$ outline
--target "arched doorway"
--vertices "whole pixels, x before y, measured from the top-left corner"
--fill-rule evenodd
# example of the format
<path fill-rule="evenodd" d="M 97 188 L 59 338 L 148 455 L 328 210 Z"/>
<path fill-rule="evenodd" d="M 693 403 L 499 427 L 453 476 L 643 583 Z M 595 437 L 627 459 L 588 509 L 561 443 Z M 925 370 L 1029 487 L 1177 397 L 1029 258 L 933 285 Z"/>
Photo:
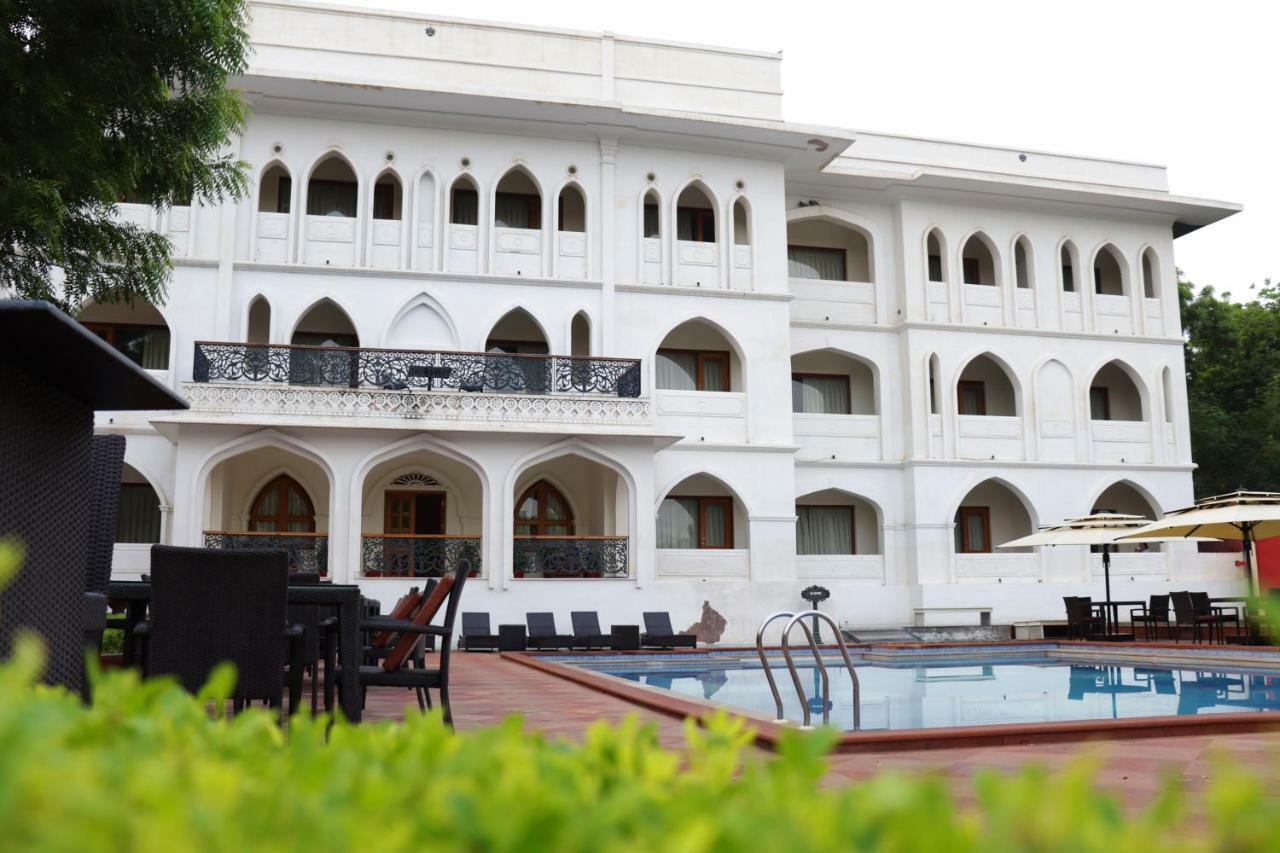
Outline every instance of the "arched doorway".
<path fill-rule="evenodd" d="M 610 466 L 580 455 L 571 453 L 533 465 L 520 476 L 515 484 L 513 524 L 513 573 L 515 578 L 585 578 L 626 577 L 629 573 L 629 547 L 630 491 L 622 476 Z"/>
<path fill-rule="evenodd" d="M 1029 534 L 1034 530 L 1033 519 L 1019 496 L 1003 482 L 991 479 L 974 486 L 961 501 L 953 519 L 955 525 L 954 546 L 956 554 L 981 554 L 992 553 L 995 546 Z"/>
<path fill-rule="evenodd" d="M 516 536 L 543 536 L 556 537 L 573 536 L 575 527 L 573 512 L 569 504 L 557 488 L 545 480 L 539 480 L 527 488 L 516 503 L 515 528 Z"/>

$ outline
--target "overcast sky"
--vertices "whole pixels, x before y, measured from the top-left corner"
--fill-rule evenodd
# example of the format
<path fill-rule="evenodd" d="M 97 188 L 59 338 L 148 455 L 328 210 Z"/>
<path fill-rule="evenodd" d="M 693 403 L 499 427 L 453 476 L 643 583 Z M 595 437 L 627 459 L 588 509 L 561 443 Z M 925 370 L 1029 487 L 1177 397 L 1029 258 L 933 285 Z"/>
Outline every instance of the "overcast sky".
<path fill-rule="evenodd" d="M 900 0 L 782 3 L 726 3 L 665 0 L 516 2 L 512 0 L 337 0 L 350 5 L 627 34 L 783 52 L 784 115 L 789 120 L 1165 164 L 1172 193 L 1243 203 L 1245 211 L 1175 242 L 1177 264 L 1191 280 L 1245 297 L 1250 284 L 1280 275 L 1280 67 L 1274 39 L 1280 17 L 1269 2 L 1153 0 L 1077 0 L 1053 3 L 1004 0 Z"/>

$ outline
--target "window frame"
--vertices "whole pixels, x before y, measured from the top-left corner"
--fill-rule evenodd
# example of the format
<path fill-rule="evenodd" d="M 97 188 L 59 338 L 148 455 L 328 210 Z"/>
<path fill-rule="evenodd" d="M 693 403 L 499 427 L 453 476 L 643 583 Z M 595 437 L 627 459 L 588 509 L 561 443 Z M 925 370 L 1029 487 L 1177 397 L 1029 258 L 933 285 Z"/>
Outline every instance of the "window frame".
<path fill-rule="evenodd" d="M 802 382 L 806 378 L 844 379 L 846 383 L 846 408 L 845 412 L 825 413 L 793 412 L 793 414 L 848 415 L 852 415 L 852 387 L 851 378 L 848 374 L 809 372 L 803 371 L 799 372 L 793 371 L 791 375 L 793 383 L 798 380 Z"/>
<path fill-rule="evenodd" d="M 555 539 L 576 538 L 576 518 L 572 506 L 557 487 L 545 479 L 539 479 L 524 490 L 515 504 L 513 519 L 516 531 L 514 535 L 518 538 L 550 538 Z M 544 496 L 549 492 L 553 494 L 564 508 L 567 515 L 565 519 L 546 519 L 547 502 Z M 534 497 L 537 507 L 537 517 L 533 519 L 522 518 L 518 515 L 520 508 L 530 496 Z M 547 526 L 565 527 L 569 529 L 565 533 L 549 534 L 541 532 Z M 535 530 L 531 533 L 521 533 L 517 531 L 521 525 L 530 526 Z"/>
<path fill-rule="evenodd" d="M 402 536 L 433 535 L 446 535 L 447 527 L 447 493 L 439 490 L 395 490 L 389 489 L 384 492 L 384 534 Z M 418 523 L 416 498 L 422 495 L 438 495 L 440 500 L 438 526 L 440 534 L 416 534 Z M 393 521 L 399 513 L 393 513 L 393 502 L 399 500 L 407 500 L 407 530 L 397 529 L 401 526 Z"/>
<path fill-rule="evenodd" d="M 990 530 L 990 508 L 986 506 L 961 506 L 958 510 L 960 533 L 960 554 L 974 554 L 993 553 L 992 548 Z M 967 520 L 969 516 L 980 516 L 983 521 L 983 533 L 985 549 L 981 550 L 972 550 L 969 541 L 969 530 Z"/>
<path fill-rule="evenodd" d="M 156 370 L 169 370 L 172 364 L 173 335 L 169 328 L 166 324 L 133 323 L 124 322 L 81 321 L 81 325 L 106 343 L 119 353 L 141 368 L 141 362 L 135 362 L 122 350 L 117 347 L 116 335 L 118 331 L 127 330 L 140 330 L 144 333 L 154 331 L 165 333 L 169 339 L 169 345 L 165 352 L 165 368 L 156 368 Z"/>
<path fill-rule="evenodd" d="M 980 380 L 958 380 L 957 385 L 957 414 L 967 416 L 986 416 L 987 412 L 985 393 L 985 383 Z M 963 412 L 963 406 L 966 390 L 972 390 L 976 388 L 979 412 L 973 413 Z"/>
<path fill-rule="evenodd" d="M 840 509 L 848 511 L 849 518 L 851 549 L 848 555 L 857 555 L 856 514 L 856 507 L 846 504 L 797 504 L 797 526 L 799 522 L 799 510 L 808 508 L 827 509 Z M 797 538 L 797 556 L 844 556 L 844 554 L 800 554 Z"/>
<path fill-rule="evenodd" d="M 372 202 L 372 218 L 376 220 L 389 221 L 400 221 L 395 215 L 397 211 L 395 201 L 395 195 L 398 184 L 394 181 L 378 181 L 374 183 Z M 380 196 L 384 197 L 388 209 L 393 216 L 379 216 L 379 204 Z"/>
<path fill-rule="evenodd" d="M 694 546 L 691 550 L 733 550 L 735 546 L 734 517 L 734 500 L 733 496 L 709 495 L 676 495 L 668 494 L 662 501 L 673 500 L 696 501 L 696 525 Z M 725 506 L 725 545 L 706 545 L 706 507 L 715 504 Z M 684 549 L 660 549 L 664 550 L 686 550 Z"/>
<path fill-rule="evenodd" d="M 972 285 L 982 285 L 981 277 L 981 258 L 962 257 L 961 260 L 962 283 Z M 970 270 L 974 274 L 970 278 Z"/>
<path fill-rule="evenodd" d="M 791 259 L 790 255 L 791 249 L 799 249 L 828 254 L 839 254 L 840 260 L 841 279 L 810 279 L 818 281 L 849 281 L 848 266 L 848 249 L 820 246 L 815 246 L 787 243 L 788 263 Z"/>
<path fill-rule="evenodd" d="M 733 391 L 731 352 L 715 350 L 702 350 L 674 347 L 659 347 L 655 355 L 665 352 L 674 352 L 691 354 L 695 355 L 695 391 L 711 393 L 729 393 Z M 725 388 L 721 391 L 708 391 L 705 386 L 704 363 L 712 360 L 723 361 L 724 365 Z"/>
<path fill-rule="evenodd" d="M 294 478 L 287 474 L 280 474 L 260 489 L 251 503 L 248 522 L 249 532 L 270 532 L 275 533 L 316 532 L 316 516 L 314 502 L 306 489 Z M 288 513 L 288 491 L 291 484 L 304 500 L 309 513 L 301 515 L 292 515 Z M 277 511 L 273 517 L 257 511 L 264 497 L 270 489 L 280 491 Z M 257 525 L 263 522 L 276 523 L 277 529 L 273 531 L 257 531 Z M 308 526 L 304 531 L 290 531 L 290 525 L 296 521 L 304 523 Z"/>
<path fill-rule="evenodd" d="M 507 228 L 516 230 L 542 231 L 542 201 L 540 196 L 532 194 L 503 191 L 495 191 L 494 198 L 493 222 L 494 227 Z M 500 225 L 497 220 L 500 202 L 507 203 L 516 198 L 524 199 L 526 217 L 528 221 L 537 220 L 538 224 L 536 228 L 526 227 L 520 228 L 508 225 Z"/>
<path fill-rule="evenodd" d="M 682 212 L 687 212 L 692 215 L 691 237 L 681 242 L 716 243 L 716 218 L 714 209 L 697 207 L 677 206 L 677 236 L 680 216 Z M 711 239 L 704 239 L 708 224 L 710 229 Z"/>

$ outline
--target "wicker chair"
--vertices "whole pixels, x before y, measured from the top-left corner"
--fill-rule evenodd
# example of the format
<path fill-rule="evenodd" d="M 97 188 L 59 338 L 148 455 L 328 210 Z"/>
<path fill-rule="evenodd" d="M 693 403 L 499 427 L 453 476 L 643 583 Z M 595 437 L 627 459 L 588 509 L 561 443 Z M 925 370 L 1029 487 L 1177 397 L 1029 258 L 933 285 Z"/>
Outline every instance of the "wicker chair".
<path fill-rule="evenodd" d="M 126 438 L 121 435 L 99 435 L 93 437 L 90 466 L 90 499 L 86 556 L 84 610 L 84 646 L 86 653 L 99 654 L 106 624 L 107 600 L 117 528 L 118 512 Z M 87 677 L 81 689 L 88 701 Z"/>
<path fill-rule="evenodd" d="M 450 663 L 453 631 L 464 585 L 471 570 L 470 560 L 462 559 L 453 574 L 442 577 L 419 608 L 413 619 L 400 622 L 396 627 L 399 636 L 380 665 L 363 665 L 360 669 L 361 690 L 371 687 L 398 687 L 424 691 L 438 689 L 445 722 L 452 725 L 452 711 L 449 696 Z M 423 635 L 440 639 L 439 666 L 434 668 L 404 666 Z M 443 605 L 445 613 L 443 623 L 438 627 L 430 624 Z"/>
<path fill-rule="evenodd" d="M 1201 628 L 1207 628 L 1209 642 L 1212 642 L 1215 629 L 1221 629 L 1223 621 L 1220 616 L 1212 613 L 1204 614 L 1197 612 L 1191 592 L 1185 591 L 1171 593 L 1171 598 L 1174 606 L 1175 622 L 1176 628 L 1180 630 L 1183 626 L 1191 626 L 1193 643 L 1199 643 L 1201 639 Z"/>
<path fill-rule="evenodd" d="M 1068 628 L 1068 639 L 1086 640 L 1091 637 L 1104 635 L 1106 631 L 1106 618 L 1100 606 L 1092 604 L 1091 597 L 1064 596 L 1063 600 L 1067 614 Z"/>
<path fill-rule="evenodd" d="M 1225 627 L 1228 623 L 1234 626 L 1234 634 L 1238 636 L 1241 630 L 1241 614 L 1238 608 L 1230 606 L 1214 606 L 1207 592 L 1190 592 L 1192 604 L 1198 616 L 1208 616 L 1216 618 L 1220 642 L 1226 643 Z"/>
<path fill-rule="evenodd" d="M 1131 624 L 1135 626 L 1141 624 L 1144 630 L 1144 638 L 1149 640 L 1158 638 L 1158 629 L 1161 624 L 1165 625 L 1167 632 L 1172 639 L 1173 632 L 1172 621 L 1170 611 L 1170 597 L 1167 593 L 1163 595 L 1151 594 L 1148 605 L 1136 608 L 1130 610 Z"/>
<path fill-rule="evenodd" d="M 237 681 L 232 696 L 237 710 L 250 700 L 265 700 L 272 708 L 281 708 L 286 660 L 284 637 L 293 640 L 291 698 L 300 690 L 302 630 L 286 630 L 288 571 L 288 554 L 282 549 L 223 550 L 155 545 L 151 551 L 151 615 L 144 632 L 148 635 L 147 675 L 175 675 L 187 691 L 196 692 L 205 684 L 213 668 L 225 660 L 237 666 Z"/>

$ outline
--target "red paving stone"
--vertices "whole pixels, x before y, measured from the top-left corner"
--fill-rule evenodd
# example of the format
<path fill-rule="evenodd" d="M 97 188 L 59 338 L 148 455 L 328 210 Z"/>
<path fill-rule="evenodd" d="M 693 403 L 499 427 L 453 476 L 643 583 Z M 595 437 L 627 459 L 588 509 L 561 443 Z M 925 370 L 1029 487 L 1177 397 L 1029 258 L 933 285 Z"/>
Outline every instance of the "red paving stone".
<path fill-rule="evenodd" d="M 1246 733 L 1222 735 L 1197 735 L 1125 740 L 851 753 L 830 756 L 829 784 L 840 784 L 860 780 L 888 770 L 945 777 L 961 802 L 971 802 L 970 778 L 979 770 L 1013 771 L 1031 762 L 1055 769 L 1087 755 L 1099 762 L 1098 784 L 1130 807 L 1143 807 L 1171 774 L 1183 781 L 1191 792 L 1203 787 L 1221 755 L 1228 756 L 1269 781 L 1275 790 L 1280 779 L 1280 733 Z M 660 742 L 674 748 L 684 744 L 683 721 L 490 654 L 460 654 L 453 657 L 452 691 L 455 726 L 461 731 L 494 724 L 513 712 L 521 715 L 529 728 L 557 737 L 576 739 L 596 719 L 617 722 L 631 714 L 656 725 Z M 365 719 L 400 719 L 407 708 L 418 712 L 412 692 L 382 688 L 370 691 Z"/>

